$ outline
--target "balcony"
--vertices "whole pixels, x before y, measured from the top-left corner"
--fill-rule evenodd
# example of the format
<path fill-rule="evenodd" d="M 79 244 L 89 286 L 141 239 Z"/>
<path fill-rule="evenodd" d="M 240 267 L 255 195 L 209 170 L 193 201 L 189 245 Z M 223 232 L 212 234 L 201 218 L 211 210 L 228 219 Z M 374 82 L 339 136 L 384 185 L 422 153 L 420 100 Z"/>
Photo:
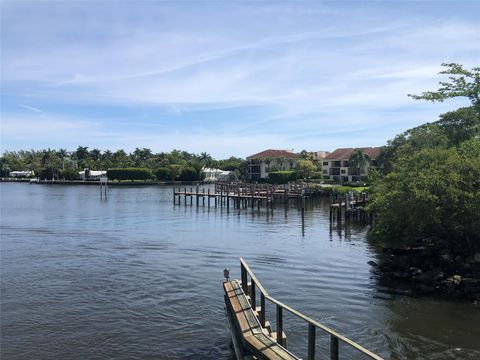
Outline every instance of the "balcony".
<path fill-rule="evenodd" d="M 329 175 L 340 175 L 340 168 L 338 167 L 333 167 L 335 168 L 330 168 L 329 171 Z"/>
<path fill-rule="evenodd" d="M 357 168 L 349 168 L 348 171 L 348 175 L 356 176 L 361 175 L 365 175 L 366 173 L 366 169 L 364 168 L 360 168 L 360 172 L 358 171 L 359 169 Z"/>

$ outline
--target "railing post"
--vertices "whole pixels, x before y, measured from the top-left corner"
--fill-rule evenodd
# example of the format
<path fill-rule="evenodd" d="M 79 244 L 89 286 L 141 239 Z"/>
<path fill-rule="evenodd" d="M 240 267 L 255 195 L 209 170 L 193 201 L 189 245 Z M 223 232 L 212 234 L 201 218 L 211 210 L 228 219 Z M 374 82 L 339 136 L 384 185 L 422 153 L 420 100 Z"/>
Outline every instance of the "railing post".
<path fill-rule="evenodd" d="M 260 318 L 261 326 L 264 327 L 265 327 L 266 316 L 265 311 L 266 313 L 265 300 L 265 296 L 262 291 L 261 294 L 260 301 L 261 311 Z"/>
<path fill-rule="evenodd" d="M 277 305 L 276 318 L 277 326 L 277 343 L 282 346 L 283 346 L 283 341 L 282 337 L 283 329 L 283 320 L 282 307 L 279 305 Z"/>
<path fill-rule="evenodd" d="M 251 282 L 251 292 L 250 290 L 251 305 L 253 310 L 256 311 L 256 285 L 252 277 Z"/>
<path fill-rule="evenodd" d="M 314 360 L 315 358 L 315 335 L 316 329 L 314 325 L 310 324 L 309 323 L 308 330 L 308 360 Z"/>
<path fill-rule="evenodd" d="M 241 264 L 241 276 L 242 288 L 245 294 L 247 293 L 247 273 L 245 268 L 243 264 Z"/>
<path fill-rule="evenodd" d="M 337 338 L 333 335 L 331 335 L 330 350 L 330 359 L 333 360 L 338 360 L 339 356 L 338 349 L 338 338 Z"/>

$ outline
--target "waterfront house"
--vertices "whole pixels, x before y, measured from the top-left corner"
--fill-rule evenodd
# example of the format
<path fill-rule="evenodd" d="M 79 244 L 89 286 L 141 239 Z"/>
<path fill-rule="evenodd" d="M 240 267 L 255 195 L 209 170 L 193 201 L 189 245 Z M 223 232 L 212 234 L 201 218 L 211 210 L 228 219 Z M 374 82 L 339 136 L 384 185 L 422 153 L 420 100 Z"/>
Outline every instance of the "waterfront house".
<path fill-rule="evenodd" d="M 202 171 L 205 175 L 205 181 L 207 181 L 228 180 L 230 176 L 231 171 L 227 171 L 219 169 L 212 168 L 208 168 L 204 167 L 203 169 L 202 167 Z"/>
<path fill-rule="evenodd" d="M 106 177 L 107 175 L 107 171 L 100 170 L 96 171 L 98 170 L 83 169 L 85 170 L 78 172 L 80 179 L 85 180 L 98 180 L 102 177 Z"/>
<path fill-rule="evenodd" d="M 28 171 L 29 170 L 25 171 L 11 171 L 9 174 L 10 177 L 15 178 L 26 178 L 34 176 L 34 172 L 32 171 Z"/>
<path fill-rule="evenodd" d="M 369 167 L 372 166 L 376 166 L 376 160 L 381 151 L 381 147 L 367 147 L 365 148 L 339 148 L 326 156 L 322 161 L 322 172 L 324 177 L 339 182 L 358 181 L 367 176 Z M 370 159 L 369 163 L 364 167 L 360 168 L 360 172 L 355 168 L 349 166 L 349 159 L 359 150 L 360 150 L 367 155 Z"/>
<path fill-rule="evenodd" d="M 269 149 L 247 157 L 249 177 L 250 180 L 255 180 L 268 178 L 269 171 L 285 171 L 294 169 L 299 158 L 299 155 L 295 154 L 292 150 L 281 150 Z"/>

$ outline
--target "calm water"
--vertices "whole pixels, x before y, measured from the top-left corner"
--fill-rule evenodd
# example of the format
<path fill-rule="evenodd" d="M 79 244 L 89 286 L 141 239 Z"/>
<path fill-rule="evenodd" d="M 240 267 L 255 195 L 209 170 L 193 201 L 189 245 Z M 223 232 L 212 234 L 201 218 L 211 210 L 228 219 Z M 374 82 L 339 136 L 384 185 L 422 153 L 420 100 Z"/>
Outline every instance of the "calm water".
<path fill-rule="evenodd" d="M 98 188 L 90 186 L 54 186 L 2 183 L 1 188 L 1 359 L 197 359 L 229 359 L 233 358 L 223 310 L 222 276 L 224 267 L 231 267 L 233 277 L 239 277 L 238 257 L 245 257 L 271 295 L 338 330 L 386 358 L 397 359 L 480 359 L 480 307 L 467 303 L 395 295 L 379 286 L 367 262 L 375 256 L 366 239 L 366 228 L 359 227 L 330 231 L 326 203 L 306 213 L 304 227 L 297 211 L 276 209 L 273 217 L 242 210 L 173 206 L 170 187 L 126 188 L 109 188 L 108 200 L 100 200 Z M 287 315 L 284 321 L 290 347 L 305 358 L 307 328 L 303 323 Z M 326 338 L 319 337 L 317 352 L 327 348 Z M 274 309 L 271 305 L 266 315 L 274 321 Z"/>

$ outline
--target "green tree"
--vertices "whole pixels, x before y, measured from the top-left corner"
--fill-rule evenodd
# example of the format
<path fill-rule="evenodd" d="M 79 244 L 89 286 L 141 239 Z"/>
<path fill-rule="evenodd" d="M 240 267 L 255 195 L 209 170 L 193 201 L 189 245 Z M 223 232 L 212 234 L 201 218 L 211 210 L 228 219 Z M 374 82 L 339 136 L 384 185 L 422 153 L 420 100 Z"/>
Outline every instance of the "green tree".
<path fill-rule="evenodd" d="M 192 181 L 199 180 L 199 174 L 197 170 L 195 168 L 191 167 L 186 167 L 182 169 L 180 174 L 179 176 L 179 180 L 184 181 Z"/>
<path fill-rule="evenodd" d="M 150 149 L 146 148 L 136 148 L 132 154 L 131 155 L 135 165 L 138 166 L 145 166 L 147 160 L 151 158 L 152 157 L 152 153 Z"/>
<path fill-rule="evenodd" d="M 427 244 L 439 254 L 444 251 L 465 256 L 480 249 L 480 149 L 480 110 L 479 105 L 480 71 L 478 67 L 468 70 L 457 64 L 441 64 L 447 69 L 440 74 L 450 74 L 449 81 L 440 82 L 440 88 L 436 91 L 425 92 L 420 95 L 408 95 L 416 99 L 441 102 L 449 98 L 467 97 L 472 105 L 440 115 L 439 121 L 425 124 L 407 131 L 390 141 L 382 153 L 380 159 L 386 171 L 384 176 L 372 174 L 371 200 L 368 209 L 376 214 L 374 226 L 374 232 L 381 237 L 383 241 L 403 245 L 412 245 L 420 241 Z"/>
<path fill-rule="evenodd" d="M 4 157 L 0 158 L 0 177 L 8 177 L 11 170 L 9 166 L 9 165 Z"/>
<path fill-rule="evenodd" d="M 74 152 L 76 160 L 84 160 L 88 158 L 89 156 L 89 154 L 88 147 L 78 146 L 77 150 Z"/>
<path fill-rule="evenodd" d="M 199 159 L 202 164 L 207 167 L 211 167 L 213 158 L 212 159 L 211 155 L 206 152 L 202 152 L 200 155 Z"/>
<path fill-rule="evenodd" d="M 463 107 L 457 110 L 448 112 L 444 114 L 440 115 L 440 119 L 436 123 L 442 130 L 445 135 L 448 139 L 448 146 L 456 146 L 469 139 L 480 136 L 480 112 L 476 111 L 474 107 Z"/>
<path fill-rule="evenodd" d="M 399 245 L 412 245 L 422 240 L 434 241 L 436 247 L 439 251 L 447 249 L 451 252 L 464 255 L 480 249 L 480 175 L 480 139 L 472 139 L 462 144 L 461 149 L 427 148 L 399 159 L 395 164 L 392 172 L 379 180 L 373 182 L 371 200 L 368 208 L 376 214 L 374 232 L 387 242 Z"/>
<path fill-rule="evenodd" d="M 356 169 L 356 175 L 360 175 L 362 172 L 361 170 L 365 168 L 369 163 L 370 161 L 370 157 L 361 150 L 357 149 L 353 155 L 349 158 L 349 167 L 353 169 Z"/>
<path fill-rule="evenodd" d="M 393 140 L 388 141 L 387 146 L 383 147 L 377 162 L 384 170 L 387 173 L 391 171 L 394 162 L 400 157 L 410 155 L 424 148 L 435 148 L 440 147 L 444 148 L 448 147 L 449 140 L 443 129 L 436 123 L 428 123 L 408 130 L 401 134 L 396 136 Z"/>
<path fill-rule="evenodd" d="M 270 164 L 272 163 L 273 159 L 270 157 L 268 157 L 264 159 L 264 161 L 266 165 L 266 172 L 269 172 L 270 170 Z"/>
<path fill-rule="evenodd" d="M 452 63 L 442 63 L 442 67 L 447 68 L 439 73 L 449 75 L 449 81 L 443 81 L 439 82 L 440 88 L 436 91 L 430 91 L 424 92 L 420 95 L 409 94 L 409 96 L 413 98 L 435 102 L 442 102 L 449 98 L 462 97 L 466 97 L 471 100 L 472 106 L 476 108 L 477 113 L 480 113 L 480 67 L 475 67 L 470 70 L 464 69 L 463 65 Z"/>
<path fill-rule="evenodd" d="M 170 166 L 169 164 L 170 178 L 172 180 L 177 180 L 180 175 L 182 171 L 182 165 L 176 164 L 171 164 Z"/>
<path fill-rule="evenodd" d="M 296 170 L 299 178 L 307 178 L 312 177 L 317 169 L 317 168 L 314 163 L 310 160 L 299 160 L 297 163 Z"/>
<path fill-rule="evenodd" d="M 101 150 L 95 148 L 91 150 L 90 149 L 89 155 L 90 159 L 92 159 L 94 161 L 98 161 L 100 159 L 101 155 Z"/>
<path fill-rule="evenodd" d="M 132 165 L 131 161 L 130 161 L 128 156 L 124 150 L 120 148 L 120 150 L 115 151 L 112 156 L 113 166 L 116 167 L 123 168 Z"/>

